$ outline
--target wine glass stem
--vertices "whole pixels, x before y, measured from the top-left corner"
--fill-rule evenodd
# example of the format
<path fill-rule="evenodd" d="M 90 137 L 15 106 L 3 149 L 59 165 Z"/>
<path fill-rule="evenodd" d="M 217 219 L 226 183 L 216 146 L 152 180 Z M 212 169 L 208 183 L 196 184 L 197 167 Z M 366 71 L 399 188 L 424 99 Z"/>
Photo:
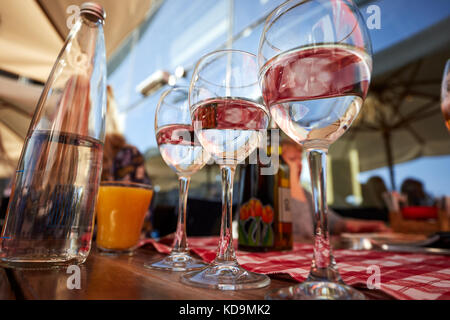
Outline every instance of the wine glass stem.
<path fill-rule="evenodd" d="M 337 270 L 330 243 L 328 224 L 328 220 L 326 192 L 327 149 L 308 149 L 308 159 L 311 178 L 314 212 L 314 246 L 313 257 L 309 279 L 313 281 L 319 280 L 324 281 L 341 282 L 341 278 Z"/>
<path fill-rule="evenodd" d="M 236 258 L 233 245 L 232 224 L 232 209 L 233 187 L 233 183 L 236 166 L 221 165 L 222 185 L 222 215 L 220 235 L 219 245 L 216 256 L 215 263 L 222 264 L 228 262 L 236 262 Z"/>
<path fill-rule="evenodd" d="M 179 197 L 178 220 L 176 232 L 172 250 L 172 253 L 188 253 L 188 248 L 186 230 L 186 213 L 188 190 L 190 181 L 190 177 L 184 177 L 180 176 L 179 179 Z"/>

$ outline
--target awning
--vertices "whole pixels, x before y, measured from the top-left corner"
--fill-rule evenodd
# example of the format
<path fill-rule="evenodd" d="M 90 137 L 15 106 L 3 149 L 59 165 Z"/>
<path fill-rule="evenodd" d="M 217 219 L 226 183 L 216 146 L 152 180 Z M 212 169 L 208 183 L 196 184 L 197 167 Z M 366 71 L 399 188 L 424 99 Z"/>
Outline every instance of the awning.
<path fill-rule="evenodd" d="M 21 0 L 19 1 L 3 1 L 0 10 L 0 69 L 41 82 L 45 82 L 68 33 L 67 21 L 71 19 L 75 11 L 70 11 L 70 6 L 78 6 L 87 1 L 77 0 Z M 136 29 L 149 14 L 159 0 L 129 0 L 125 1 L 97 0 L 97 2 L 103 5 L 107 15 L 105 26 L 105 35 L 106 49 L 108 58 L 112 57 L 131 32 Z"/>

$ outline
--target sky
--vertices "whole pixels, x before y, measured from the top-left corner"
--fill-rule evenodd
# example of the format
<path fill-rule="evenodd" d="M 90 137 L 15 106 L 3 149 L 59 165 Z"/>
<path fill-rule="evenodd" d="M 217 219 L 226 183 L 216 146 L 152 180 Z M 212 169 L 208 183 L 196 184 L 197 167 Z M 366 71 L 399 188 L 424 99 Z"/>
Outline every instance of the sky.
<path fill-rule="evenodd" d="M 228 28 L 226 23 L 230 4 L 225 0 L 210 1 L 198 0 L 191 0 L 187 6 L 185 1 L 168 0 L 162 6 L 141 38 L 136 37 L 134 49 L 109 77 L 109 82 L 114 88 L 127 140 L 143 151 L 156 147 L 154 127 L 154 114 L 161 90 L 151 97 L 144 99 L 136 90 L 137 85 L 156 70 L 163 69 L 173 72 L 177 65 L 192 66 L 201 55 L 216 49 L 226 41 Z M 369 30 L 375 54 L 450 16 L 450 0 L 376 0 L 366 4 L 360 9 L 365 19 L 372 15 L 367 10 L 369 6 L 376 5 L 380 8 L 381 20 L 381 28 Z M 423 158 L 395 166 L 396 179 L 398 187 L 404 179 L 413 172 L 416 177 L 426 180 L 426 187 L 430 193 L 438 195 L 445 190 L 450 194 L 450 157 L 435 157 L 433 158 Z M 233 34 L 236 34 L 280 4 L 283 0 L 248 0 L 244 1 L 234 0 Z M 244 36 L 233 44 L 233 48 L 256 53 L 262 28 L 261 24 L 252 31 L 246 32 Z M 380 175 L 389 183 L 387 168 L 360 173 L 360 180 L 364 183 L 371 175 Z M 137 102 L 141 102 L 129 112 L 123 112 Z M 188 85 L 188 79 L 183 79 L 179 84 Z"/>
<path fill-rule="evenodd" d="M 436 157 L 425 157 L 417 159 L 404 163 L 396 165 L 394 170 L 397 188 L 400 189 L 402 182 L 408 178 L 414 178 L 423 182 L 426 192 L 435 197 L 440 197 L 446 195 L 450 195 L 450 156 L 440 156 Z M 387 167 L 377 169 L 359 173 L 359 181 L 362 183 L 366 183 L 369 178 L 373 176 L 380 176 L 385 182 L 389 189 L 390 184 L 389 171 Z"/>

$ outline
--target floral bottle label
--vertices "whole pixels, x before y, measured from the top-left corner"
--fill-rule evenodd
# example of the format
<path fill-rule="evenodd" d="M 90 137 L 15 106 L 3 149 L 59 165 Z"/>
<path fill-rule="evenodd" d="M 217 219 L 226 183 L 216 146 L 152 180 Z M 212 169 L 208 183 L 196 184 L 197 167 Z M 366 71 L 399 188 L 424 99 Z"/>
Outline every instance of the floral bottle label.
<path fill-rule="evenodd" d="M 272 206 L 268 205 L 263 205 L 259 199 L 252 198 L 241 206 L 239 212 L 240 213 L 239 220 L 239 244 L 248 246 L 259 247 L 273 247 L 274 243 L 274 232 L 273 228 L 274 210 Z"/>

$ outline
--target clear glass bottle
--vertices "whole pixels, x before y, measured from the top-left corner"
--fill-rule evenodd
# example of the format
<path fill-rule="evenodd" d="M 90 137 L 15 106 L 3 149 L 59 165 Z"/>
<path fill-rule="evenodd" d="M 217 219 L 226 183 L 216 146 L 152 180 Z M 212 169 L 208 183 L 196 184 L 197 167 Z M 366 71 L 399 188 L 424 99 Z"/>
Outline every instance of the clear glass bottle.
<path fill-rule="evenodd" d="M 90 250 L 93 229 L 95 204 L 100 180 L 105 129 L 106 97 L 106 63 L 103 27 L 105 16 L 103 8 L 96 3 L 86 3 L 81 6 L 80 17 L 72 29 L 54 65 L 40 98 L 26 138 L 14 180 L 5 223 L 3 227 L 0 250 L 0 262 L 3 266 L 19 268 L 50 268 L 72 264 L 79 264 L 85 262 Z"/>

